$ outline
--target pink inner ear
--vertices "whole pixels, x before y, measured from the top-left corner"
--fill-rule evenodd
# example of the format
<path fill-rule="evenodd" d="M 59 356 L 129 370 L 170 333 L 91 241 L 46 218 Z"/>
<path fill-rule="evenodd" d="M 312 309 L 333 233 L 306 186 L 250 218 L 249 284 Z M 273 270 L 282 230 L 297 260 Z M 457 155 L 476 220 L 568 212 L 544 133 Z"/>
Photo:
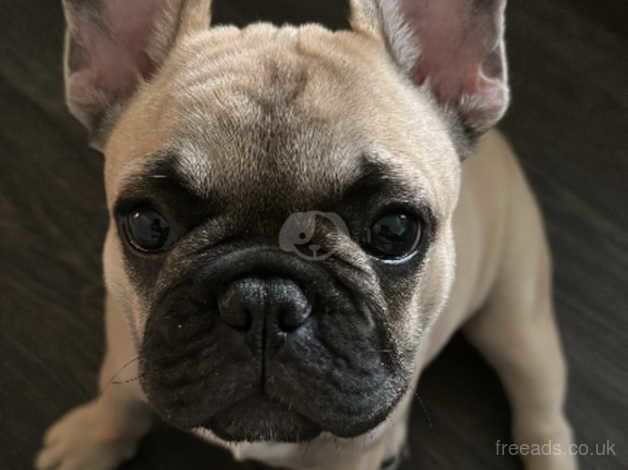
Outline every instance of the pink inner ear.
<path fill-rule="evenodd" d="M 163 6 L 163 0 L 108 0 L 111 22 L 115 37 L 120 37 L 119 43 L 123 49 L 128 50 L 138 71 L 146 78 L 153 72 L 154 65 L 150 61 L 146 53 L 147 46 L 153 32 L 153 28 L 157 14 Z"/>
<path fill-rule="evenodd" d="M 88 17 L 82 17 L 77 27 L 81 41 L 88 53 L 90 62 L 90 74 L 101 88 L 116 95 L 127 95 L 136 87 L 138 75 L 148 80 L 156 68 L 145 52 L 152 32 L 152 26 L 162 0 L 106 0 L 101 7 L 102 23 L 97 23 Z"/>
<path fill-rule="evenodd" d="M 499 39 L 495 30 L 493 12 L 484 10 L 495 7 L 474 7 L 477 2 L 466 0 L 402 0 L 402 9 L 405 17 L 416 34 L 420 49 L 420 59 L 413 78 L 418 85 L 428 79 L 435 95 L 442 103 L 454 103 L 464 95 L 475 95 L 483 92 L 483 88 L 492 84 L 482 73 L 493 71 L 484 69 L 484 64 Z"/>

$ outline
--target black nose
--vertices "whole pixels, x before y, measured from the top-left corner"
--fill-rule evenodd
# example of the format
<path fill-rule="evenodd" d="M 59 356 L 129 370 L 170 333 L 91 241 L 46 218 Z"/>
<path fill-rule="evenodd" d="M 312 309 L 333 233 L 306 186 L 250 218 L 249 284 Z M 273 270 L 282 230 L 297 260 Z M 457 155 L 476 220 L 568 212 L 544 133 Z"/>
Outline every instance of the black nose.
<path fill-rule="evenodd" d="M 278 278 L 244 278 L 231 283 L 218 299 L 218 308 L 221 319 L 232 328 L 244 332 L 249 331 L 253 325 L 262 322 L 274 322 L 281 331 L 292 332 L 305 323 L 311 314 L 312 307 L 310 302 L 300 287 L 290 280 Z"/>

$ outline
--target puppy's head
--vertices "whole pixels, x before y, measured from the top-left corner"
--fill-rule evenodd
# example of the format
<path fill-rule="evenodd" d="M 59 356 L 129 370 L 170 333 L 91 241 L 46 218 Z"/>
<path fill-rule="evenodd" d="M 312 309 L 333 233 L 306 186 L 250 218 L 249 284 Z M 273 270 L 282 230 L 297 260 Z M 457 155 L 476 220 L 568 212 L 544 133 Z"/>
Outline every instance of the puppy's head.
<path fill-rule="evenodd" d="M 106 155 L 106 185 L 111 221 L 105 249 L 106 282 L 113 301 L 127 316 L 141 356 L 141 383 L 150 403 L 166 421 L 184 428 L 205 428 L 228 440 L 304 440 L 326 431 L 345 438 L 364 433 L 383 421 L 409 389 L 415 370 L 415 357 L 427 331 L 445 303 L 453 279 L 454 251 L 451 222 L 458 195 L 460 159 L 469 152 L 473 139 L 501 118 L 508 100 L 502 33 L 504 0 L 352 0 L 351 31 L 333 33 L 317 25 L 281 28 L 259 23 L 242 30 L 232 27 L 210 27 L 209 0 L 106 0 L 83 2 L 67 0 L 66 86 L 69 108 L 90 129 L 94 144 Z"/>

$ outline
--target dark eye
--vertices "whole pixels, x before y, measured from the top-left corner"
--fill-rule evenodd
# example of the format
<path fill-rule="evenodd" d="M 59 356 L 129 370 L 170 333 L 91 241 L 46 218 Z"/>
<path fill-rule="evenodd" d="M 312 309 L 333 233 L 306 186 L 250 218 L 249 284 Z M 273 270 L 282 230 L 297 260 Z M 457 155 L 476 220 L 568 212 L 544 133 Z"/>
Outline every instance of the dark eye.
<path fill-rule="evenodd" d="M 365 242 L 365 247 L 372 255 L 385 260 L 397 260 L 405 258 L 415 252 L 421 240 L 421 223 L 415 216 L 404 213 L 390 213 L 380 217 L 374 222 L 368 230 Z"/>
<path fill-rule="evenodd" d="M 157 210 L 150 208 L 139 208 L 131 211 L 125 218 L 124 224 L 128 240 L 133 247 L 138 250 L 144 252 L 158 252 L 163 251 L 169 248 L 171 243 L 171 232 L 169 222 Z"/>

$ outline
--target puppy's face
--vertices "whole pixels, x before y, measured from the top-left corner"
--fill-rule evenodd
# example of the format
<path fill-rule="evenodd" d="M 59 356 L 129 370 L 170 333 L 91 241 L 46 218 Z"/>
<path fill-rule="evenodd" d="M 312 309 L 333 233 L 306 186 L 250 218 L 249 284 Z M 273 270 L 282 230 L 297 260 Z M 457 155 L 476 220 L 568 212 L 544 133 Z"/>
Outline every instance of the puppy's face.
<path fill-rule="evenodd" d="M 325 431 L 347 438 L 361 434 L 381 423 L 408 390 L 414 376 L 416 355 L 426 332 L 445 302 L 453 277 L 454 251 L 451 222 L 458 195 L 460 150 L 464 145 L 451 116 L 441 110 L 428 87 L 419 88 L 401 72 L 385 43 L 372 32 L 381 19 L 358 1 L 353 6 L 354 32 L 333 33 L 315 25 L 298 28 L 255 25 L 248 28 L 198 28 L 178 38 L 159 67 L 125 105 L 106 136 L 106 186 L 111 219 L 104 257 L 108 290 L 113 300 L 126 311 L 139 349 L 141 384 L 151 404 L 166 421 L 183 428 L 204 428 L 227 440 L 305 440 Z M 178 21 L 187 25 L 184 11 Z M 308 239 L 300 248 L 298 238 Z"/>

